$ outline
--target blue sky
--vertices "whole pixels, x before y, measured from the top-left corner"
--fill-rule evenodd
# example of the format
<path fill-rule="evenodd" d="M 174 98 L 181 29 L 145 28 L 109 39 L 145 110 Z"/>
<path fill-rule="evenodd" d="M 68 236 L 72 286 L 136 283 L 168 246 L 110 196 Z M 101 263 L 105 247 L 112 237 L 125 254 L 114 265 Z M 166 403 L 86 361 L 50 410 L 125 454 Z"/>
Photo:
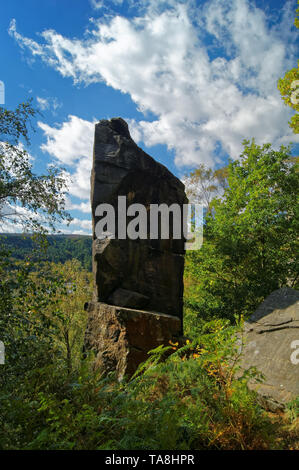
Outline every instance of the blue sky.
<path fill-rule="evenodd" d="M 11 109 L 31 96 L 41 113 L 36 122 L 37 131 L 32 137 L 32 143 L 29 149 L 37 173 L 42 172 L 50 162 L 64 166 L 71 178 L 68 208 L 74 220 L 70 227 L 60 226 L 65 233 L 90 233 L 89 178 L 91 165 L 94 121 L 119 115 L 128 121 L 131 134 L 140 146 L 180 177 L 201 163 L 218 168 L 230 158 L 237 158 L 240 153 L 242 139 L 255 137 L 258 143 L 271 142 L 276 147 L 290 142 L 299 143 L 298 135 L 293 135 L 287 124 L 293 112 L 283 104 L 277 89 L 277 80 L 288 69 L 296 66 L 298 54 L 297 44 L 298 34 L 293 26 L 295 1 L 197 0 L 144 0 L 140 1 L 112 0 L 11 0 L 1 3 L 0 20 L 0 80 L 5 83 L 5 105 Z"/>

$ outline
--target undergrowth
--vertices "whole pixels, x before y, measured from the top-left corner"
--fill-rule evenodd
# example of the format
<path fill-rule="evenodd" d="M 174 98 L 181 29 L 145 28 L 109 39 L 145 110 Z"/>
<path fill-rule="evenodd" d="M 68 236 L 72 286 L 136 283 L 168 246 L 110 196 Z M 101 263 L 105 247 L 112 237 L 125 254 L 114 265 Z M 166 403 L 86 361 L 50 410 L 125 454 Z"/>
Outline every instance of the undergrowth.
<path fill-rule="evenodd" d="M 22 377 L 16 377 L 13 388 L 0 391 L 0 449 L 149 449 L 153 450 L 172 449 L 176 450 L 195 449 L 270 449 L 276 447 L 275 436 L 277 426 L 257 404 L 254 393 L 248 390 L 247 383 L 250 378 L 259 376 L 253 369 L 242 374 L 239 367 L 240 345 L 236 338 L 236 328 L 229 326 L 223 321 L 215 321 L 207 324 L 199 337 L 179 348 L 177 343 L 161 346 L 150 353 L 147 361 L 141 365 L 134 376 L 119 383 L 113 375 L 104 376 L 91 370 L 92 357 L 85 359 L 78 370 L 69 373 L 63 362 L 56 362 L 38 369 L 32 369 Z"/>

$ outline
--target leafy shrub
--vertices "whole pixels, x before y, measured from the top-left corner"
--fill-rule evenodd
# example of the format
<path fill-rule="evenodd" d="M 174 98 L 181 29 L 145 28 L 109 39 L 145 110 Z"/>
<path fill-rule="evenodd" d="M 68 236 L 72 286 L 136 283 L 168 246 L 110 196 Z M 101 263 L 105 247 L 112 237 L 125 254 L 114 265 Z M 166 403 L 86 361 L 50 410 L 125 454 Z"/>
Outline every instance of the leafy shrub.
<path fill-rule="evenodd" d="M 178 449 L 264 449 L 273 446 L 273 429 L 271 423 L 256 402 L 254 393 L 248 391 L 246 384 L 254 372 L 238 375 L 238 365 L 239 347 L 236 342 L 235 329 L 220 321 L 206 325 L 206 331 L 197 339 L 178 349 L 178 345 L 171 345 L 153 350 L 145 364 L 141 365 L 135 376 L 120 383 L 111 374 L 105 377 L 91 370 L 92 357 L 84 361 L 79 369 L 69 374 L 64 362 L 30 371 L 22 381 L 22 388 L 0 393 L 0 406 L 4 413 L 1 418 L 0 438 L 1 448 L 42 449 Z M 173 354 L 164 357 L 171 350 Z"/>

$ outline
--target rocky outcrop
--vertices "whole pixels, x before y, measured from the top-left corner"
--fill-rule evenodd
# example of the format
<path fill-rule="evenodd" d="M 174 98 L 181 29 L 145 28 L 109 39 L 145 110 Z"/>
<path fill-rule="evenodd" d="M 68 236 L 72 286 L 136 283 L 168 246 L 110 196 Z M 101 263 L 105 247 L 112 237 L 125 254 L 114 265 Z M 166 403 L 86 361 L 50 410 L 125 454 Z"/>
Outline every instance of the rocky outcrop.
<path fill-rule="evenodd" d="M 250 386 L 258 392 L 259 399 L 263 406 L 272 411 L 283 409 L 286 403 L 299 395 L 299 292 L 290 288 L 282 288 L 270 294 L 260 306 L 245 325 L 245 344 L 243 352 L 242 365 L 244 369 L 254 366 L 264 375 L 265 379 L 260 385 L 251 381 Z"/>
<path fill-rule="evenodd" d="M 95 127 L 95 134 L 93 164 L 91 179 L 91 198 L 93 225 L 93 255 L 94 293 L 92 302 L 87 305 L 89 315 L 84 348 L 94 350 L 96 354 L 95 365 L 105 371 L 116 370 L 119 378 L 133 374 L 139 363 L 147 359 L 147 351 L 162 344 L 167 345 L 169 341 L 179 337 L 182 332 L 184 249 L 185 243 L 184 234 L 183 205 L 187 203 L 184 186 L 169 170 L 139 148 L 131 138 L 127 124 L 122 118 L 116 118 L 109 120 L 101 120 Z M 173 227 L 172 211 L 170 210 L 169 237 L 165 237 L 161 230 L 162 218 L 157 226 L 157 232 L 152 236 L 150 221 L 151 205 L 162 205 L 168 209 L 174 204 L 180 209 L 175 221 L 179 221 L 180 237 Z M 134 213 L 127 214 L 127 208 L 133 204 L 141 205 L 146 218 L 143 234 L 140 238 L 128 237 L 126 233 L 128 225 L 134 218 Z M 115 230 L 112 236 L 106 232 L 105 236 L 99 236 L 98 228 L 103 222 L 103 213 L 97 209 L 106 203 L 115 215 Z M 162 217 L 169 216 L 167 210 Z"/>
<path fill-rule="evenodd" d="M 161 314 L 109 305 L 98 302 L 88 304 L 89 319 L 85 337 L 85 348 L 95 352 L 95 367 L 106 372 L 115 371 L 119 380 L 122 380 L 124 376 L 131 376 L 136 370 L 139 364 L 148 358 L 148 351 L 163 344 L 167 346 L 169 341 L 176 342 L 179 338 L 181 328 L 180 319 L 177 317 Z"/>
<path fill-rule="evenodd" d="M 94 301 L 100 301 L 110 304 L 161 312 L 182 318 L 184 254 L 184 236 L 177 240 L 170 234 L 170 239 L 162 239 L 160 235 L 155 239 L 125 239 L 119 232 L 118 221 L 125 217 L 125 209 L 119 207 L 118 200 L 119 196 L 125 196 L 127 207 L 135 203 L 142 204 L 148 210 L 151 204 L 165 204 L 169 207 L 174 203 L 182 207 L 187 200 L 182 182 L 172 174 L 169 170 L 139 148 L 131 138 L 127 124 L 122 118 L 116 118 L 109 120 L 101 120 L 95 127 L 94 157 L 91 179 L 91 200 L 93 220 L 93 271 L 95 279 Z M 115 210 L 116 224 L 116 238 L 97 239 L 95 227 L 99 219 L 95 214 L 97 206 L 102 203 L 111 204 Z M 149 225 L 146 232 L 149 236 Z"/>

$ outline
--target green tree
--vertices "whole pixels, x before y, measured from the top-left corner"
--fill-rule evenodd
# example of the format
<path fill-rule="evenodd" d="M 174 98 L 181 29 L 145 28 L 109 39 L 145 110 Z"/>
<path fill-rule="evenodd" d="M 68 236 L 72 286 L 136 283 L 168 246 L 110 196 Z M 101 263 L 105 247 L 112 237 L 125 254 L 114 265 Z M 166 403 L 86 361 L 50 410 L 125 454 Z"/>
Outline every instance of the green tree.
<path fill-rule="evenodd" d="M 204 228 L 204 242 L 202 248 L 197 252 L 188 253 L 187 257 L 186 276 L 193 279 L 193 284 L 189 282 L 189 296 L 185 299 L 194 314 L 198 313 L 203 317 L 223 317 L 234 320 L 235 315 L 250 314 L 266 295 L 276 289 L 285 285 L 296 286 L 298 274 L 298 206 L 297 202 L 298 192 L 298 176 L 297 163 L 290 155 L 290 148 L 281 147 L 279 151 L 274 151 L 269 143 L 259 147 L 253 142 L 244 141 L 244 150 L 239 160 L 230 163 L 228 169 L 228 185 L 222 197 L 214 200 Z"/>
<path fill-rule="evenodd" d="M 52 338 L 58 334 L 54 314 L 51 318 L 47 313 L 50 307 L 57 313 L 55 298 L 58 292 L 64 288 L 64 282 L 59 276 L 55 276 L 47 264 L 38 266 L 38 263 L 33 263 L 28 260 L 19 262 L 14 270 L 10 270 L 9 260 L 3 252 L 0 261 L 0 337 L 5 345 L 5 365 L 1 368 L 0 386 L 17 387 L 17 382 L 21 387 L 26 373 L 51 364 L 58 349 Z M 34 269 L 39 271 L 38 279 L 31 273 Z"/>
<path fill-rule="evenodd" d="M 198 168 L 193 171 L 188 175 L 185 176 L 184 181 L 187 197 L 191 202 L 201 204 L 205 207 L 207 212 L 210 212 L 211 203 L 214 198 L 222 193 L 226 185 L 227 168 L 225 167 L 215 170 L 207 167 L 203 164 L 200 164 Z"/>
<path fill-rule="evenodd" d="M 46 310 L 52 303 L 57 291 L 64 286 L 64 280 L 54 276 L 45 267 L 39 270 L 39 282 L 34 282 L 31 272 L 38 269 L 38 263 L 33 263 L 32 259 L 37 259 L 36 252 L 44 246 L 45 237 L 40 237 L 39 242 L 35 247 L 35 253 L 30 253 L 26 259 L 12 266 L 9 250 L 0 243 L 0 339 L 4 342 L 7 354 L 7 361 L 1 375 L 1 381 L 14 381 L 34 364 L 35 368 L 50 363 L 54 353 L 52 341 L 56 325 L 54 321 L 46 315 Z M 34 231 L 38 235 L 43 233 L 49 227 L 54 229 L 54 224 L 61 220 L 69 220 L 69 216 L 64 209 L 65 178 L 61 169 L 51 168 L 46 174 L 38 176 L 33 173 L 29 155 L 23 148 L 21 138 L 29 143 L 29 130 L 30 120 L 36 113 L 32 107 L 30 101 L 18 106 L 15 111 L 9 111 L 0 107 L 0 222 L 21 223 L 24 229 Z"/>
<path fill-rule="evenodd" d="M 298 62 L 297 68 L 292 68 L 291 70 L 287 71 L 284 77 L 278 80 L 278 89 L 280 92 L 283 100 L 285 104 L 289 106 L 296 111 L 295 116 L 294 114 L 289 122 L 289 126 L 292 128 L 294 133 L 299 133 L 299 117 L 298 113 L 299 109 L 299 60 Z M 297 29 L 299 26 L 299 8 L 297 8 L 296 13 L 296 17 L 294 23 Z M 299 7 L 299 0 L 298 0 L 297 4 Z"/>
<path fill-rule="evenodd" d="M 22 142 L 22 138 L 28 145 L 30 119 L 35 116 L 36 112 L 29 101 L 19 105 L 15 111 L 10 111 L 0 106 L 0 223 L 20 224 L 26 230 L 37 231 L 50 229 L 54 231 L 56 222 L 65 220 L 70 221 L 70 216 L 65 210 L 66 180 L 63 169 L 51 165 L 46 174 L 36 175 L 33 171 L 30 157 Z"/>
<path fill-rule="evenodd" d="M 86 326 L 87 316 L 83 309 L 84 303 L 92 297 L 93 275 L 89 272 L 83 270 L 80 262 L 75 259 L 71 259 L 64 264 L 60 264 L 51 263 L 50 268 L 52 275 L 55 279 L 59 279 L 63 280 L 62 288 L 57 290 L 55 294 L 52 298 L 55 302 L 50 303 L 49 308 L 45 308 L 48 315 L 56 325 L 56 333 L 53 340 L 61 350 L 69 373 L 76 367 L 78 367 L 82 358 L 82 350 L 84 337 Z M 37 284 L 40 276 L 39 272 L 35 272 L 35 276 Z"/>

